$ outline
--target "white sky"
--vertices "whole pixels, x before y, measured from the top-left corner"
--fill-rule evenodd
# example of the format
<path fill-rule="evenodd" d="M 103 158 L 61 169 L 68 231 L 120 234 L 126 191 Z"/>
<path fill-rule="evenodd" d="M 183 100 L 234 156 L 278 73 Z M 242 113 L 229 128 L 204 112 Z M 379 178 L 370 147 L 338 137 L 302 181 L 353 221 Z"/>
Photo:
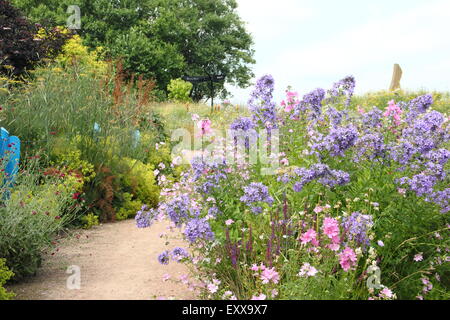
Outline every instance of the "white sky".
<path fill-rule="evenodd" d="M 257 78 L 265 74 L 272 74 L 276 82 L 275 98 L 278 103 L 283 99 L 286 87 L 290 85 L 302 95 L 318 87 L 330 88 L 332 84 L 348 75 L 355 75 L 358 93 L 388 88 L 392 75 L 393 65 L 398 62 L 403 70 L 402 87 L 406 89 L 420 89 L 450 91 L 450 0 L 351 0 L 238 0 L 238 12 L 243 20 L 247 22 L 247 29 L 253 34 L 256 64 L 252 67 Z M 230 91 L 234 94 L 233 103 L 247 103 L 251 87 L 244 90 L 230 87 Z"/>

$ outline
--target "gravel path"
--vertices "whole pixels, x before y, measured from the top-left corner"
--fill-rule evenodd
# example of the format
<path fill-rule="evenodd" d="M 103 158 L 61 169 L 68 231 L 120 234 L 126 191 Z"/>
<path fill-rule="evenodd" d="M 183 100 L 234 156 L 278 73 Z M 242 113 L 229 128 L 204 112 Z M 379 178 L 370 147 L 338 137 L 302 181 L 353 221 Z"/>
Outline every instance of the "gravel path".
<path fill-rule="evenodd" d="M 159 237 L 160 233 L 166 232 L 167 223 L 161 222 L 154 224 L 151 228 L 141 229 L 136 228 L 134 219 L 120 222 L 105 224 L 90 230 L 77 231 L 71 236 L 60 241 L 55 250 L 45 255 L 42 268 L 38 271 L 37 275 L 10 287 L 17 295 L 17 299 L 70 300 L 88 300 L 93 299 L 106 300 L 115 299 L 132 300 L 169 298 L 182 299 L 195 299 L 195 294 L 184 285 L 175 280 L 163 281 L 163 276 L 170 273 L 171 279 L 177 280 L 180 275 L 189 273 L 183 264 L 171 263 L 167 266 L 160 265 L 156 258 L 162 251 L 166 250 L 165 240 Z M 65 272 L 70 265 L 80 266 L 81 276 L 80 290 L 68 290 L 66 282 L 70 274 Z M 172 241 L 169 248 L 183 245 L 180 241 Z"/>

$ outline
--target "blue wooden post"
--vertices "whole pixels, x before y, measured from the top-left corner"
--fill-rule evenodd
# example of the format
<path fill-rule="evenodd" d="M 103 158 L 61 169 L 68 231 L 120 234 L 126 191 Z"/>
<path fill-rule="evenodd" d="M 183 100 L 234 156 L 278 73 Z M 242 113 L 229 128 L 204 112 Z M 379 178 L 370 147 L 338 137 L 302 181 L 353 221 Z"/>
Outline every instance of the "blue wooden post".
<path fill-rule="evenodd" d="M 3 180 L 3 185 L 7 184 L 7 187 L 12 187 L 19 169 L 20 153 L 20 148 L 21 144 L 19 138 L 15 136 L 10 136 L 8 131 L 4 128 L 1 128 L 0 133 L 1 138 L 0 145 L 0 156 L 6 163 L 6 165 L 3 165 L 5 172 L 6 177 L 4 181 Z"/>
<path fill-rule="evenodd" d="M 141 135 L 139 130 L 135 130 L 133 135 L 134 139 L 133 144 L 134 148 L 138 148 L 137 147 L 139 144 Z"/>

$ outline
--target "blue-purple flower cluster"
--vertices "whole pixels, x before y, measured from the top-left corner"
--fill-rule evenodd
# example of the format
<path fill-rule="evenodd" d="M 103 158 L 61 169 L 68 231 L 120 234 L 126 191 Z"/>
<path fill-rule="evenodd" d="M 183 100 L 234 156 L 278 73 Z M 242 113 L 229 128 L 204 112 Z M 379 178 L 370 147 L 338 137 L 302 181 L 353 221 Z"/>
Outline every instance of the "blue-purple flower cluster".
<path fill-rule="evenodd" d="M 189 195 L 183 194 L 166 203 L 165 208 L 168 216 L 173 223 L 178 227 L 179 227 L 190 218 L 199 216 L 199 210 L 191 207 Z"/>
<path fill-rule="evenodd" d="M 184 233 L 185 237 L 192 243 L 194 243 L 199 240 L 211 241 L 215 239 L 214 234 L 211 229 L 211 227 L 206 219 L 196 218 L 188 221 L 185 228 Z"/>
<path fill-rule="evenodd" d="M 310 169 L 303 168 L 299 168 L 295 169 L 295 174 L 301 179 L 294 184 L 293 188 L 295 192 L 299 192 L 303 190 L 304 186 L 313 181 L 316 180 L 323 185 L 331 188 L 344 185 L 350 183 L 350 175 L 344 171 L 338 170 L 333 170 L 326 164 L 319 163 L 312 165 Z"/>
<path fill-rule="evenodd" d="M 293 113 L 291 117 L 295 118 L 299 117 L 301 113 L 307 112 L 309 115 L 309 119 L 316 120 L 320 118 L 322 114 L 322 103 L 325 98 L 326 93 L 324 89 L 318 88 L 305 95 L 300 103 L 295 108 Z"/>
<path fill-rule="evenodd" d="M 237 145 L 239 136 L 243 135 L 246 150 L 250 148 L 250 143 L 255 144 L 257 140 L 258 135 L 255 129 L 256 125 L 251 118 L 247 117 L 238 117 L 230 126 L 231 131 L 234 136 L 234 140 L 235 146 Z"/>
<path fill-rule="evenodd" d="M 149 209 L 147 205 L 143 205 L 141 208 L 136 214 L 135 218 L 136 224 L 138 228 L 147 228 L 151 226 L 156 216 L 156 211 L 153 209 Z"/>
<path fill-rule="evenodd" d="M 165 251 L 161 253 L 158 257 L 158 259 L 157 257 L 159 263 L 165 265 L 169 264 L 169 258 L 170 260 L 169 251 Z"/>
<path fill-rule="evenodd" d="M 176 261 L 179 262 L 184 259 L 189 257 L 189 254 L 186 249 L 179 247 L 177 247 L 173 249 L 171 253 L 171 258 Z"/>
<path fill-rule="evenodd" d="M 269 193 L 268 187 L 261 183 L 252 183 L 248 186 L 244 187 L 244 195 L 240 199 L 240 201 L 245 203 L 251 210 L 254 214 L 258 214 L 262 212 L 262 207 L 258 205 L 261 203 L 266 203 L 270 206 L 273 204 L 274 200 Z"/>
<path fill-rule="evenodd" d="M 224 158 L 221 162 L 217 161 L 211 161 L 205 162 L 201 157 L 194 157 L 191 162 L 193 178 L 193 182 L 198 182 L 198 185 L 196 185 L 196 191 L 197 191 L 206 195 L 211 193 L 212 191 L 220 186 L 220 182 L 227 178 L 226 170 L 227 166 Z"/>
<path fill-rule="evenodd" d="M 345 127 L 332 127 L 328 135 L 321 141 L 313 145 L 312 149 L 320 151 L 329 151 L 331 156 L 335 157 L 338 156 L 344 156 L 345 151 L 354 146 L 358 138 L 358 131 L 356 127 L 352 125 L 349 125 Z"/>
<path fill-rule="evenodd" d="M 345 104 L 347 106 L 349 106 L 351 101 L 352 96 L 353 96 L 356 83 L 355 84 L 355 79 L 353 76 L 349 76 L 345 78 L 335 83 L 334 83 L 333 87 L 329 91 L 330 96 L 333 97 L 339 97 L 345 95 L 347 98 Z"/>
<path fill-rule="evenodd" d="M 249 100 L 248 103 L 249 108 L 253 115 L 254 122 L 268 129 L 275 128 L 277 127 L 277 120 L 276 105 L 273 101 L 274 81 L 273 77 L 270 75 L 265 75 L 258 80 Z"/>
<path fill-rule="evenodd" d="M 373 217 L 370 215 L 365 215 L 358 212 L 354 212 L 350 216 L 342 218 L 342 224 L 347 235 L 347 238 L 351 241 L 355 241 L 359 246 L 360 244 L 363 248 L 367 248 L 370 244 L 370 240 L 368 234 L 369 229 L 373 226 Z"/>

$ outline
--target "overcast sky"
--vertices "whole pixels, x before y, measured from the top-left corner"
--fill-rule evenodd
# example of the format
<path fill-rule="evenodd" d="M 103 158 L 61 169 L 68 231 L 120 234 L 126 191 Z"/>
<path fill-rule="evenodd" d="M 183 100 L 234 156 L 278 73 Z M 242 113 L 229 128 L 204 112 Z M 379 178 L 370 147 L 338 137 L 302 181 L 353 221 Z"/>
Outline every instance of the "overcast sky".
<path fill-rule="evenodd" d="M 247 30 L 253 34 L 256 64 L 252 67 L 257 78 L 268 73 L 275 77 L 276 92 L 275 96 L 278 103 L 283 98 L 285 89 L 290 84 L 299 94 L 304 94 L 318 87 L 328 88 L 336 81 L 348 75 L 355 75 L 358 93 L 389 88 L 394 63 L 399 63 L 403 70 L 402 87 L 406 89 L 450 90 L 450 0 L 444 0 L 258 0 L 238 0 L 238 11 L 241 17 L 247 24 Z M 252 88 L 243 90 L 229 87 L 234 96 L 231 101 L 235 103 L 246 103 Z"/>

